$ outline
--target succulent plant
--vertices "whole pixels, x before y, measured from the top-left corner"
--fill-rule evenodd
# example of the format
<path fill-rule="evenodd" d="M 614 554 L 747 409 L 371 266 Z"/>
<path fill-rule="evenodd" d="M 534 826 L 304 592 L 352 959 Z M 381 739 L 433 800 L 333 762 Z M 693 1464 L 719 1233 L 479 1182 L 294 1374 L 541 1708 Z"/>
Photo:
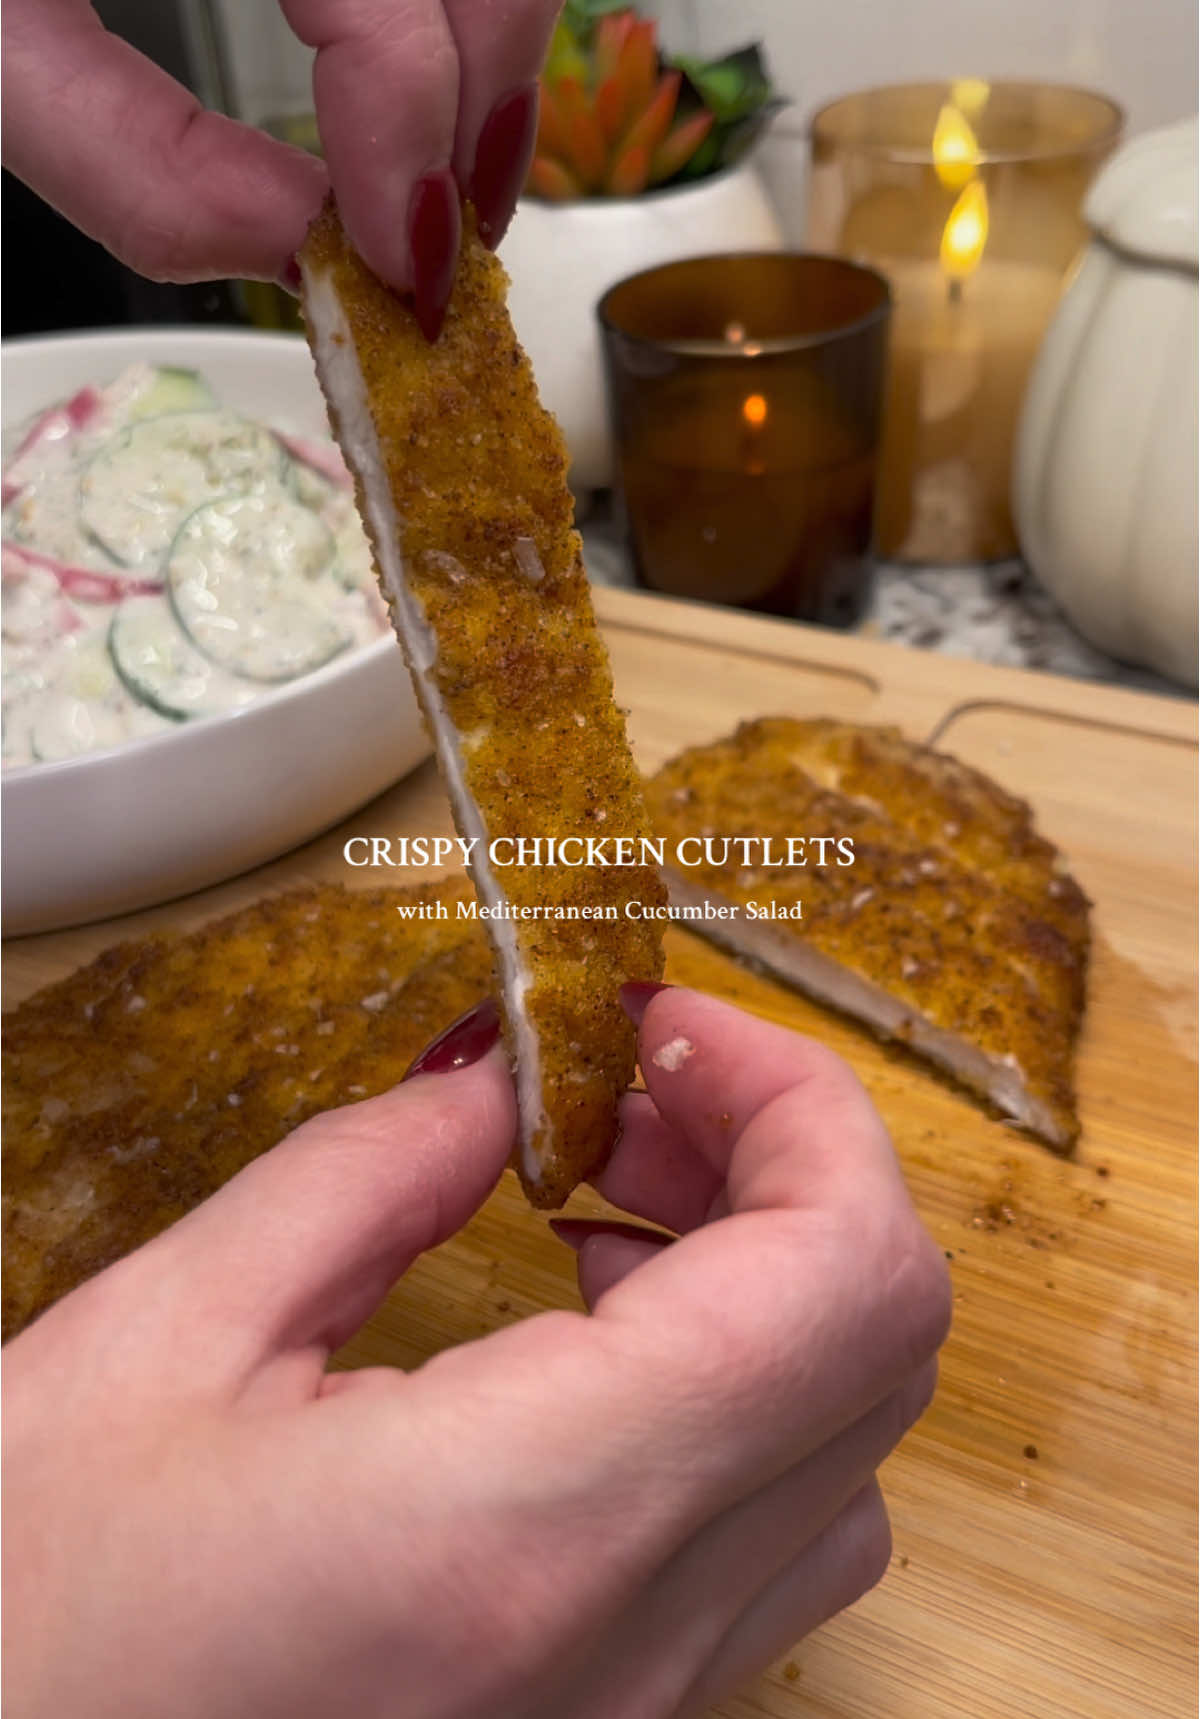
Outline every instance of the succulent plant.
<path fill-rule="evenodd" d="M 645 190 L 708 174 L 731 164 L 745 152 L 777 106 L 758 48 L 749 48 L 714 62 L 665 58 L 658 46 L 656 24 L 614 0 L 569 0 L 556 27 L 541 78 L 538 139 L 526 190 L 547 200 L 562 201 L 591 196 L 633 196 Z"/>

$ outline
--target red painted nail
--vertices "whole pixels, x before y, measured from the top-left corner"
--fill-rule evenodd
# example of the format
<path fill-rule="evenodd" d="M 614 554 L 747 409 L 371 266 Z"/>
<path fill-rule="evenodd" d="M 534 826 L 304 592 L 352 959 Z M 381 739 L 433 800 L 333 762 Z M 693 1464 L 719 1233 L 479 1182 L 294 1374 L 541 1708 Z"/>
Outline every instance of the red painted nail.
<path fill-rule="evenodd" d="M 285 290 L 298 297 L 302 279 L 300 266 L 297 257 L 293 254 L 284 265 L 277 278 L 277 283 Z"/>
<path fill-rule="evenodd" d="M 650 981 L 632 981 L 621 985 L 619 992 L 619 999 L 624 1010 L 635 1025 L 639 1025 L 651 1000 L 661 992 L 674 988 L 669 984 Z"/>
<path fill-rule="evenodd" d="M 593 1236 L 608 1235 L 665 1246 L 677 1239 L 668 1233 L 631 1224 L 602 1220 L 576 1219 L 550 1219 L 549 1227 L 557 1237 L 575 1252 L 579 1252 L 586 1241 Z"/>
<path fill-rule="evenodd" d="M 487 248 L 495 250 L 510 223 L 532 159 L 538 123 L 538 88 L 535 82 L 508 92 L 496 102 L 484 123 L 479 136 L 469 194 L 475 206 L 480 236 Z"/>
<path fill-rule="evenodd" d="M 461 213 L 458 189 L 450 168 L 423 175 L 414 188 L 409 206 L 408 231 L 413 263 L 414 311 L 423 335 L 430 343 L 436 340 L 441 330 L 454 279 L 461 234 Z"/>
<path fill-rule="evenodd" d="M 500 1030 L 499 1014 L 495 1002 L 489 998 L 478 1004 L 445 1029 L 414 1060 L 402 1078 L 407 1080 L 418 1075 L 447 1072 L 467 1067 L 481 1060 L 498 1041 Z"/>

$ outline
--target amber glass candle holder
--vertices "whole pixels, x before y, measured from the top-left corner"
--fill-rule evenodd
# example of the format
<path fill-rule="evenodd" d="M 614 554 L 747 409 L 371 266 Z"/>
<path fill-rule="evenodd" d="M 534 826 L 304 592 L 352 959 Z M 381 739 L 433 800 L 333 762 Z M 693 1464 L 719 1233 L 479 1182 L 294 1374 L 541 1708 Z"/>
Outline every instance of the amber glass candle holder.
<path fill-rule="evenodd" d="M 813 121 L 807 240 L 814 247 L 873 265 L 890 279 L 895 300 L 876 539 L 880 556 L 938 564 L 1003 558 L 1018 548 L 1009 502 L 1014 431 L 1030 367 L 1085 234 L 1080 207 L 1090 179 L 1121 133 L 1122 111 L 1106 97 L 1061 86 L 965 79 L 950 83 L 897 86 L 851 95 L 824 108 Z"/>
<path fill-rule="evenodd" d="M 599 304 L 614 445 L 617 501 L 638 581 L 659 592 L 844 627 L 857 621 L 869 596 L 874 479 L 881 423 L 890 299 L 886 283 L 877 273 L 835 258 L 776 253 L 703 257 L 665 265 L 631 277 L 609 290 Z"/>

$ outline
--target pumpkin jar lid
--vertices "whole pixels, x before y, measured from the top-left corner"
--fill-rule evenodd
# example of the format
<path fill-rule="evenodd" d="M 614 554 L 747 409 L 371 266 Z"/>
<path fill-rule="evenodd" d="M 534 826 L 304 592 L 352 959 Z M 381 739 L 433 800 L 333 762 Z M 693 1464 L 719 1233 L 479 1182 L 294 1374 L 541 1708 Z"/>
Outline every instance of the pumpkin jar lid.
<path fill-rule="evenodd" d="M 1084 202 L 1084 215 L 1091 228 L 1114 246 L 1144 261 L 1198 268 L 1197 179 L 1197 122 L 1195 118 L 1142 135 L 1118 151 L 1097 177 Z"/>

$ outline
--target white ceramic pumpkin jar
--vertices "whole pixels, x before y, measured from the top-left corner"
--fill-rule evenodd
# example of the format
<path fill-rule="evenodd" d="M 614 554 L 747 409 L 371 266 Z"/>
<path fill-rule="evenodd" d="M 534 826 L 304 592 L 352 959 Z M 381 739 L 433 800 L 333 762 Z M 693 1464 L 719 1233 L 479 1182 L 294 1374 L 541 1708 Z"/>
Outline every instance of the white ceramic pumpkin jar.
<path fill-rule="evenodd" d="M 1025 559 L 1085 637 L 1104 651 L 1192 686 L 1197 679 L 1197 128 L 1191 121 L 1143 136 L 1125 147 L 1103 168 L 1083 206 L 1093 237 L 1044 341 L 1030 381 L 1018 435 L 1014 474 L 1014 511 Z"/>

